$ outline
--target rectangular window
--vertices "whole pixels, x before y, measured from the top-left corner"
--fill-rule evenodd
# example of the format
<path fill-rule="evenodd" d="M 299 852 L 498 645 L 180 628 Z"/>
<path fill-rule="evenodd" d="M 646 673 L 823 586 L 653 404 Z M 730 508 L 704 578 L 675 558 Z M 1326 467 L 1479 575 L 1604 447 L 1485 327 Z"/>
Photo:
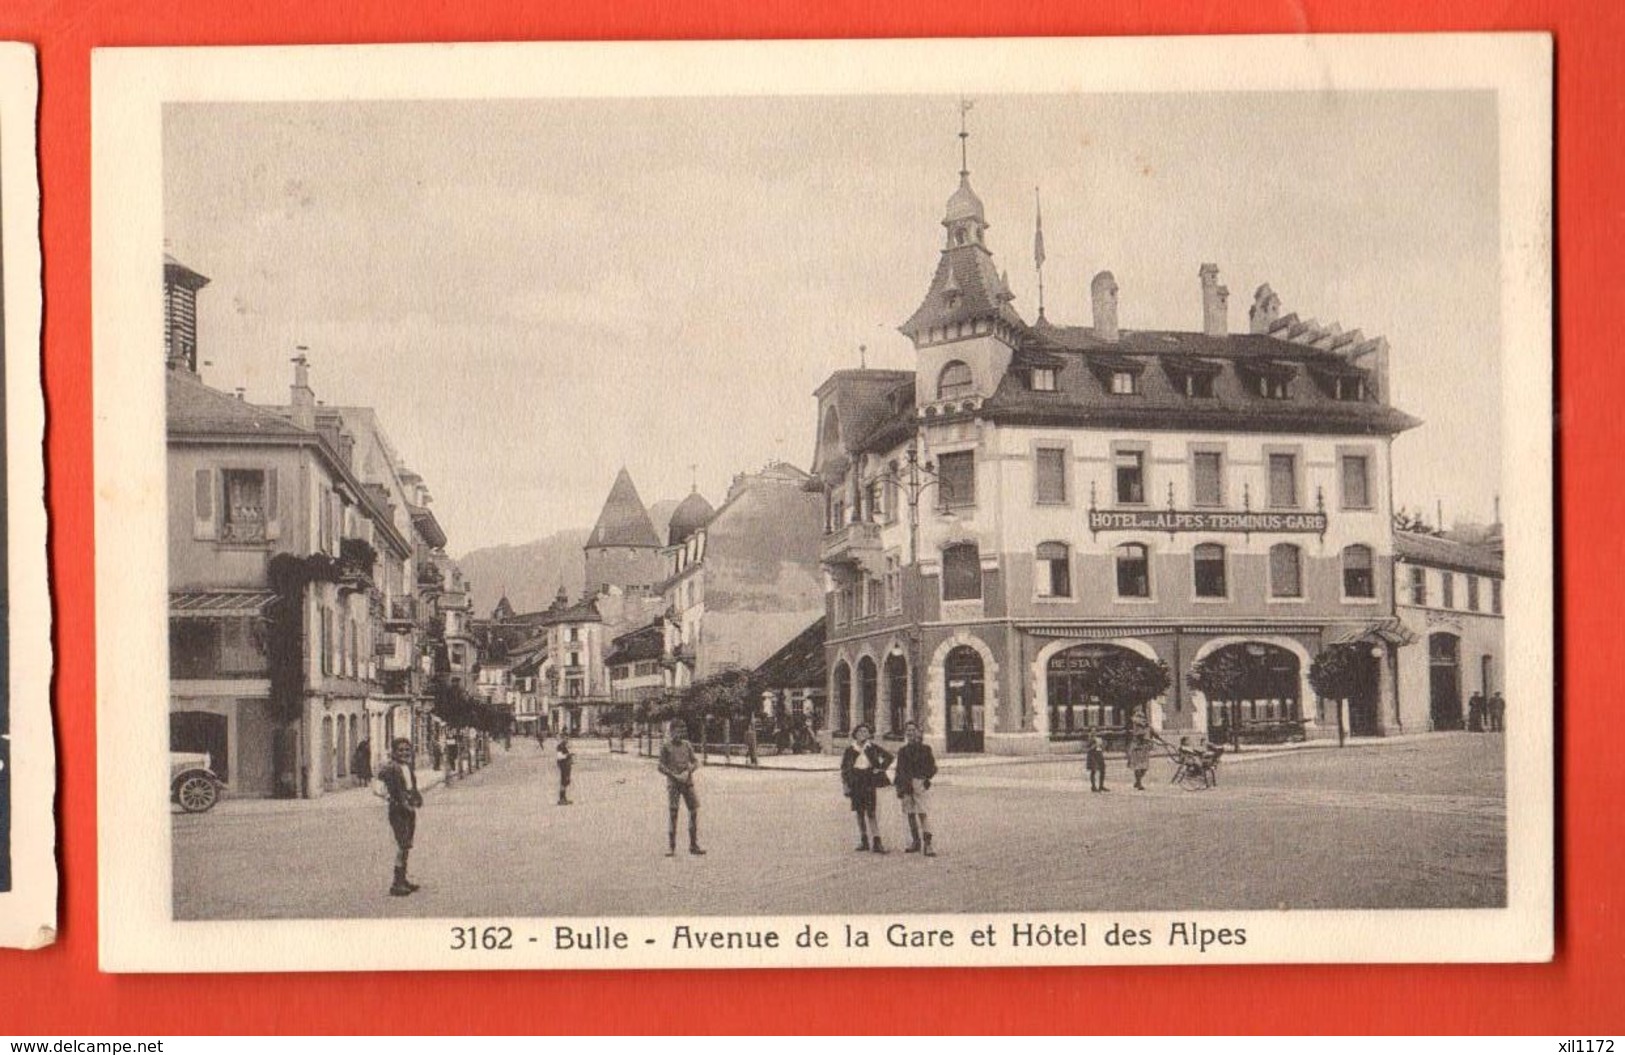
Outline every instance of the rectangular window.
<path fill-rule="evenodd" d="M 1256 380 L 1255 391 L 1261 397 L 1274 400 L 1286 400 L 1290 398 L 1289 391 L 1289 382 L 1283 377 L 1261 375 Z"/>
<path fill-rule="evenodd" d="M 1413 567 L 1409 569 L 1411 597 L 1412 603 L 1418 606 L 1425 606 L 1428 602 L 1426 569 L 1421 567 Z"/>
<path fill-rule="evenodd" d="M 321 673 L 325 675 L 333 673 L 332 660 L 332 618 L 330 610 L 324 606 L 319 611 L 319 648 Z"/>
<path fill-rule="evenodd" d="M 1114 472 L 1116 500 L 1118 504 L 1144 504 L 1146 491 L 1144 472 L 1144 451 L 1131 450 L 1129 451 L 1118 451 L 1114 453 Z"/>
<path fill-rule="evenodd" d="M 865 578 L 862 585 L 864 601 L 864 613 L 867 618 L 879 615 L 881 611 L 881 582 L 871 578 Z"/>
<path fill-rule="evenodd" d="M 1455 605 L 1454 576 L 1451 571 L 1441 571 L 1442 589 L 1442 606 L 1447 609 L 1453 609 Z"/>
<path fill-rule="evenodd" d="M 1369 471 L 1369 459 L 1364 455 L 1342 455 L 1341 460 L 1341 480 L 1342 504 L 1345 509 L 1371 509 L 1371 502 Z"/>
<path fill-rule="evenodd" d="M 1480 581 L 1477 575 L 1468 575 L 1466 579 L 1467 587 L 1466 605 L 1469 610 L 1476 612 L 1480 610 Z"/>
<path fill-rule="evenodd" d="M 1194 548 L 1194 587 L 1197 598 L 1220 599 L 1227 597 L 1226 558 L 1224 548 L 1216 544 L 1200 544 Z"/>
<path fill-rule="evenodd" d="M 943 599 L 947 601 L 974 600 L 981 598 L 981 574 L 979 549 L 973 542 L 946 547 L 943 551 L 942 564 Z"/>
<path fill-rule="evenodd" d="M 1498 579 L 1491 579 L 1491 609 L 1494 614 L 1498 615 L 1502 614 L 1503 599 L 1502 596 L 1502 581 Z"/>
<path fill-rule="evenodd" d="M 1271 453 L 1268 457 L 1268 499 L 1270 507 L 1283 508 L 1296 508 L 1299 504 L 1296 455 L 1289 453 Z"/>
<path fill-rule="evenodd" d="M 1039 545 L 1037 549 L 1035 582 L 1037 595 L 1041 597 L 1068 598 L 1072 595 L 1070 572 L 1069 550 L 1065 544 L 1049 542 Z"/>
<path fill-rule="evenodd" d="M 1031 386 L 1033 391 L 1050 392 L 1056 391 L 1056 371 L 1051 368 L 1035 368 L 1032 372 Z"/>
<path fill-rule="evenodd" d="M 239 542 L 261 542 L 267 539 L 266 529 L 268 520 L 266 474 L 258 470 L 225 470 L 222 474 L 224 490 L 220 537 L 222 541 Z"/>
<path fill-rule="evenodd" d="M 1345 548 L 1342 555 L 1343 569 L 1343 586 L 1344 596 L 1348 598 L 1371 599 L 1375 597 L 1374 557 L 1371 548 L 1361 545 L 1354 545 Z"/>
<path fill-rule="evenodd" d="M 868 521 L 872 523 L 878 523 L 885 519 L 885 489 L 883 481 L 877 478 L 871 481 L 867 487 Z"/>
<path fill-rule="evenodd" d="M 883 506 L 885 523 L 890 524 L 896 523 L 898 519 L 899 482 L 895 475 L 896 470 L 895 463 L 892 468 L 892 473 L 886 476 L 883 481 Z"/>
<path fill-rule="evenodd" d="M 1298 547 L 1288 544 L 1278 544 L 1270 549 L 1270 584 L 1271 596 L 1275 598 L 1302 598 L 1301 553 Z"/>
<path fill-rule="evenodd" d="M 1121 598 L 1150 598 L 1149 569 L 1149 556 L 1147 548 L 1143 545 L 1131 543 L 1119 546 L 1116 555 L 1116 573 L 1117 595 Z"/>
<path fill-rule="evenodd" d="M 943 506 L 950 509 L 974 506 L 976 501 L 974 451 L 961 451 L 942 454 L 938 461 L 939 488 Z"/>
<path fill-rule="evenodd" d="M 1036 450 L 1036 501 L 1042 504 L 1064 504 L 1067 500 L 1066 475 L 1066 452 L 1064 448 L 1041 448 Z"/>
<path fill-rule="evenodd" d="M 1223 477 L 1222 454 L 1216 451 L 1197 451 L 1192 454 L 1192 480 L 1193 500 L 1195 505 L 1216 507 L 1223 505 Z"/>
<path fill-rule="evenodd" d="M 1133 395 L 1138 394 L 1137 376 L 1133 371 L 1114 371 L 1111 375 L 1111 392 L 1115 395 Z"/>
<path fill-rule="evenodd" d="M 896 613 L 902 609 L 900 557 L 894 556 L 887 556 L 885 567 L 885 592 L 888 611 Z"/>

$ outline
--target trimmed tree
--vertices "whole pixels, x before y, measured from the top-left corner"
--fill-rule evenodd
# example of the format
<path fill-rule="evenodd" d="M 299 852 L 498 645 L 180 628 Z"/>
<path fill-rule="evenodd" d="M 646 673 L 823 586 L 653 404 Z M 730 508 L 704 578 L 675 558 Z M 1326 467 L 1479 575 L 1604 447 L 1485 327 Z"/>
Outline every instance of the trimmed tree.
<path fill-rule="evenodd" d="M 1311 685 L 1322 699 L 1334 701 L 1338 707 L 1338 729 L 1340 745 L 1344 737 L 1344 724 L 1342 718 L 1342 709 L 1345 702 L 1352 697 L 1357 689 L 1360 675 L 1358 663 L 1358 646 L 1344 644 L 1329 646 L 1321 650 L 1312 661 L 1308 676 Z"/>
<path fill-rule="evenodd" d="M 1187 675 L 1187 684 L 1192 690 L 1200 692 L 1209 703 L 1228 705 L 1230 738 L 1233 747 L 1239 747 L 1239 727 L 1237 702 L 1244 695 L 1252 670 L 1235 649 L 1225 648 L 1212 653 L 1196 663 Z"/>
<path fill-rule="evenodd" d="M 1151 727 L 1147 707 L 1151 701 L 1163 695 L 1173 681 L 1166 663 L 1149 659 L 1135 652 L 1125 649 L 1116 649 L 1102 657 L 1096 669 L 1095 692 L 1104 704 L 1121 709 L 1128 718 L 1128 724 L 1133 725 L 1133 714 L 1142 715 L 1146 728 Z"/>

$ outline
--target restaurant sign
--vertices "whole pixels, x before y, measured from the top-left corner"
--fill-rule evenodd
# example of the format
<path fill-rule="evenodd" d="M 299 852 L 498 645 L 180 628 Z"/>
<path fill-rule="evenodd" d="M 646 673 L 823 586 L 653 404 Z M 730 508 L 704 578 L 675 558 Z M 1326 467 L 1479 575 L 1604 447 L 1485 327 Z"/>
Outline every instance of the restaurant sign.
<path fill-rule="evenodd" d="M 1148 510 L 1089 510 L 1088 523 L 1091 532 L 1114 531 L 1269 533 L 1302 533 L 1325 534 L 1328 516 L 1323 512 L 1255 512 Z"/>

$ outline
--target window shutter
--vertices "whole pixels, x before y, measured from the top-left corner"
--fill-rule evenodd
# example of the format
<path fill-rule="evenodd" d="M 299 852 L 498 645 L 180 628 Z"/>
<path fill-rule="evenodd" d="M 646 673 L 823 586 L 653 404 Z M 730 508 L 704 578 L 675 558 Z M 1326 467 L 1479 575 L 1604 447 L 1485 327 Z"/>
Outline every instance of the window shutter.
<path fill-rule="evenodd" d="M 267 541 L 279 540 L 281 530 L 279 501 L 279 472 L 275 467 L 265 470 L 264 483 L 264 495 Z"/>
<path fill-rule="evenodd" d="M 218 486 L 215 469 L 198 469 L 195 473 L 194 516 L 194 537 L 198 539 L 213 539 L 217 537 L 216 514 L 216 503 Z"/>

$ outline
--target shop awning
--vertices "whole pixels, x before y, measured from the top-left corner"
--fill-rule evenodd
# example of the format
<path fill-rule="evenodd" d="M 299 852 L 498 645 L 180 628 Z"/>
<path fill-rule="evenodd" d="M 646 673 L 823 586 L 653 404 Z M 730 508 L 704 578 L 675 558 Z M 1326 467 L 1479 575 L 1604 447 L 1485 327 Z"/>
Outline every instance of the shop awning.
<path fill-rule="evenodd" d="M 277 599 L 277 593 L 269 590 L 217 590 L 170 593 L 169 613 L 172 618 L 238 618 L 263 616 L 267 606 Z"/>
<path fill-rule="evenodd" d="M 1326 633 L 1328 643 L 1334 645 L 1369 643 L 1380 643 L 1395 647 L 1400 647 L 1413 644 L 1420 639 L 1397 617 L 1388 617 L 1383 619 L 1361 624 L 1345 624 L 1328 627 Z"/>

